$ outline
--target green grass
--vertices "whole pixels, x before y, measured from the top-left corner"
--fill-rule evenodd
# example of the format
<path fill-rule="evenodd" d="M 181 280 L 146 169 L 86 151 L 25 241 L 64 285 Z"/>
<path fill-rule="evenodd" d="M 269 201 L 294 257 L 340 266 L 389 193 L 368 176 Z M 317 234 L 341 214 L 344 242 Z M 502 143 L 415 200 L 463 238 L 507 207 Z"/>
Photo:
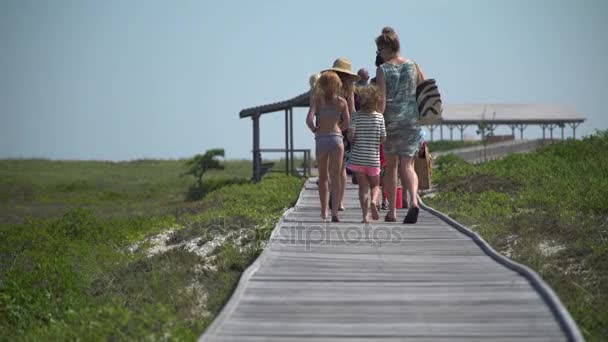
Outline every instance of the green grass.
<path fill-rule="evenodd" d="M 56 340 L 193 340 L 199 336 L 228 299 L 242 272 L 257 256 L 282 212 L 296 201 L 303 179 L 278 175 L 267 176 L 257 185 L 242 181 L 241 175 L 251 176 L 245 162 L 228 163 L 226 170 L 212 174 L 207 184 L 209 193 L 200 201 L 186 202 L 183 195 L 193 180 L 178 177 L 184 170 L 183 161 L 140 161 L 125 163 L 83 162 L 60 162 L 37 160 L 9 160 L 0 162 L 0 186 L 2 190 L 3 219 L 0 225 L 0 340 L 23 341 Z M 169 242 L 174 245 L 198 237 L 200 246 L 218 236 L 227 236 L 226 241 L 217 247 L 209 257 L 202 257 L 184 248 L 176 248 L 149 256 L 145 238 L 174 228 Z M 239 179 L 236 184 L 224 179 Z"/>
<path fill-rule="evenodd" d="M 26 217 L 41 218 L 55 217 L 70 209 L 77 207 L 88 208 L 101 216 L 124 217 L 135 215 L 168 215 L 183 202 L 186 188 L 195 181 L 190 177 L 179 177 L 185 171 L 184 160 L 169 161 L 157 160 L 140 160 L 127 162 L 69 161 L 29 160 L 0 160 L 0 222 L 23 223 Z M 230 161 L 225 163 L 225 170 L 219 171 L 214 170 L 205 175 L 207 190 L 218 188 L 214 184 L 219 179 L 232 179 L 236 178 L 248 180 L 251 176 L 251 161 Z"/>
<path fill-rule="evenodd" d="M 425 199 L 427 203 L 471 227 L 498 250 L 515 260 L 529 266 L 538 272 L 557 293 L 579 325 L 586 339 L 593 341 L 604 340 L 608 334 L 608 131 L 603 131 L 579 141 L 569 141 L 552 145 L 536 153 L 511 155 L 502 160 L 489 162 L 478 166 L 473 166 L 454 156 L 438 158 L 434 170 L 434 177 L 439 189 L 436 197 Z"/>

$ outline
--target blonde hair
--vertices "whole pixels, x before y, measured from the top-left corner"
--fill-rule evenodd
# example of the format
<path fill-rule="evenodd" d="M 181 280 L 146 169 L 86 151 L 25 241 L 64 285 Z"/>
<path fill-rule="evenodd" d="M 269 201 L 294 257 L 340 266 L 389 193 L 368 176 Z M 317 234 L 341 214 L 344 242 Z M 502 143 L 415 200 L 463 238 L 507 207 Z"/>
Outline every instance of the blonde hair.
<path fill-rule="evenodd" d="M 398 52 L 400 49 L 400 44 L 398 36 L 392 27 L 387 26 L 383 28 L 381 33 L 375 40 L 378 49 L 382 49 L 387 48 L 393 52 Z"/>
<path fill-rule="evenodd" d="M 368 85 L 364 86 L 358 87 L 357 86 L 356 91 L 360 98 L 361 102 L 361 111 L 366 113 L 370 113 L 376 111 L 377 111 L 379 104 L 381 100 L 381 95 L 379 90 L 377 86 L 373 85 Z"/>
<path fill-rule="evenodd" d="M 343 84 L 336 72 L 332 71 L 324 71 L 321 75 L 316 84 L 319 92 L 322 97 L 327 101 L 331 101 L 333 97 L 339 94 Z"/>
<path fill-rule="evenodd" d="M 315 73 L 309 77 L 309 84 L 311 89 L 313 89 L 315 88 L 318 81 L 320 77 L 320 75 L 319 73 Z"/>

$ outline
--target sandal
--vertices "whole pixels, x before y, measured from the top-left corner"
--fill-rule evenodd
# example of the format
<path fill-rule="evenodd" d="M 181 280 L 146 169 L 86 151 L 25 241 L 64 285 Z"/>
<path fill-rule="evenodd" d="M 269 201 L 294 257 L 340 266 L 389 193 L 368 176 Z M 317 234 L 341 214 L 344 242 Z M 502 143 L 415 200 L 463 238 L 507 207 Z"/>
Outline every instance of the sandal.
<path fill-rule="evenodd" d="M 388 202 L 385 200 L 383 200 L 381 205 L 381 209 L 383 210 L 387 210 L 389 209 Z"/>
<path fill-rule="evenodd" d="M 419 212 L 419 208 L 417 207 L 410 207 L 404 219 L 403 223 L 406 224 L 414 224 L 418 221 L 417 220 Z"/>
<path fill-rule="evenodd" d="M 337 217 L 339 216 L 336 216 L 332 215 L 331 222 L 340 222 L 339 218 Z"/>

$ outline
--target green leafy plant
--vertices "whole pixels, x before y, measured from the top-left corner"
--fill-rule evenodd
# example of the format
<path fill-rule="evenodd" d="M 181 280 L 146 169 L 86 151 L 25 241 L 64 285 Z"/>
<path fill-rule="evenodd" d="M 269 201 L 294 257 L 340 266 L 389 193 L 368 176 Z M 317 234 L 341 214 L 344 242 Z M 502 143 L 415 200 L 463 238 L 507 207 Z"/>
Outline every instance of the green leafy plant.
<path fill-rule="evenodd" d="M 216 157 L 225 157 L 224 149 L 212 149 L 206 151 L 204 155 L 198 154 L 191 159 L 186 161 L 185 165 L 188 170 L 181 175 L 184 176 L 189 175 L 194 177 L 196 182 L 194 185 L 189 188 L 186 198 L 192 200 L 200 199 L 203 195 L 203 178 L 204 174 L 211 170 L 223 170 L 224 167 Z"/>

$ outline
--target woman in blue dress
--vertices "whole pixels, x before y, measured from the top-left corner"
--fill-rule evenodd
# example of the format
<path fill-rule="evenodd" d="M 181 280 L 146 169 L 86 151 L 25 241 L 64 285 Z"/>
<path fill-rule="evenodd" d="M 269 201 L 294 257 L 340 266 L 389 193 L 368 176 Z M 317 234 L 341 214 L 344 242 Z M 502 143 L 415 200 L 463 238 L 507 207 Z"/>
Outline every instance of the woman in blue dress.
<path fill-rule="evenodd" d="M 400 164 L 400 172 L 403 180 L 405 180 L 403 195 L 408 189 L 411 195 L 411 201 L 409 209 L 404 219 L 404 223 L 416 223 L 419 211 L 417 198 L 418 186 L 418 179 L 414 169 L 414 157 L 419 147 L 419 140 L 418 109 L 416 99 L 416 87 L 424 79 L 424 75 L 415 62 L 401 55 L 399 37 L 391 27 L 385 27 L 375 41 L 377 46 L 377 52 L 384 62 L 376 69 L 376 81 L 382 97 L 379 110 L 384 116 L 387 137 L 384 146 L 384 150 L 387 162 L 385 181 L 388 192 L 389 210 L 384 221 L 396 222 L 396 198 L 397 170 Z"/>

